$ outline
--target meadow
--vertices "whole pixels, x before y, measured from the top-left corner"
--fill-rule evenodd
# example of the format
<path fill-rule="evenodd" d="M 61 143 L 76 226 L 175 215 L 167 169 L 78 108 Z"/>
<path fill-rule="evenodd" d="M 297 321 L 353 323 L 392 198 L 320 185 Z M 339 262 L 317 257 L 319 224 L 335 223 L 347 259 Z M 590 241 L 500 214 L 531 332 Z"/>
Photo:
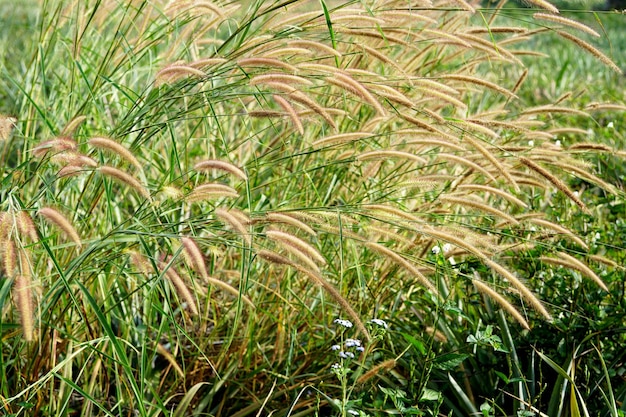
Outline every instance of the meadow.
<path fill-rule="evenodd" d="M 592 6 L 544 2 L 483 4 L 464 0 L 360 1 L 43 0 L 18 2 L 0 0 L 0 413 L 12 416 L 441 416 L 625 416 L 626 407 L 625 191 L 626 37 L 623 13 L 592 11 Z"/>

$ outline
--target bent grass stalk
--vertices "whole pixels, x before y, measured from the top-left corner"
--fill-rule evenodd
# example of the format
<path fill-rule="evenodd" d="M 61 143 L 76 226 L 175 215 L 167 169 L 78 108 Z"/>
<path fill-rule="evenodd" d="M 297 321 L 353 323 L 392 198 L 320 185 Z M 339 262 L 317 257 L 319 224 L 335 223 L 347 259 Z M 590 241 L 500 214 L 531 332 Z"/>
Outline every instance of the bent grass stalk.
<path fill-rule="evenodd" d="M 46 219 L 50 223 L 62 231 L 68 238 L 74 242 L 79 249 L 82 247 L 82 242 L 80 237 L 78 233 L 71 223 L 67 220 L 65 216 L 58 211 L 52 208 L 48 207 L 44 207 L 39 210 L 38 214 Z"/>

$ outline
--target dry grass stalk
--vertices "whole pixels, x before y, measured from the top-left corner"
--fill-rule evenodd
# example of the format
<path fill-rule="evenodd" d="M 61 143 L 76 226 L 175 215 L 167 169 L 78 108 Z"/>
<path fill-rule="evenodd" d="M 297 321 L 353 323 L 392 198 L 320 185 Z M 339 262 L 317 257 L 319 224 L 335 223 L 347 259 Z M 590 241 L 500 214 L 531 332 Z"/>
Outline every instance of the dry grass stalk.
<path fill-rule="evenodd" d="M 3 247 L 4 251 L 3 256 L 3 264 L 5 273 L 9 278 L 13 277 L 16 271 L 17 263 L 17 254 L 15 244 L 12 239 L 8 239 L 3 242 Z"/>
<path fill-rule="evenodd" d="M 31 266 L 25 250 L 20 250 L 20 272 L 16 277 L 14 283 L 14 292 L 18 309 L 20 313 L 20 317 L 24 338 L 27 341 L 32 341 L 34 338 L 34 313 L 31 287 L 32 283 Z"/>
<path fill-rule="evenodd" d="M 550 105 L 545 105 L 527 109 L 521 112 L 522 115 L 527 115 L 549 113 L 562 113 L 573 114 L 578 115 L 584 117 L 589 117 L 589 114 L 583 111 L 575 109 L 569 107 Z"/>
<path fill-rule="evenodd" d="M 175 358 L 165 346 L 158 342 L 156 348 L 156 353 L 157 353 L 165 358 L 169 364 L 173 367 L 176 372 L 181 378 L 185 378 L 185 375 L 181 367 L 177 363 Z"/>
<path fill-rule="evenodd" d="M 305 78 L 299 76 L 287 74 L 279 73 L 269 73 L 255 76 L 249 80 L 249 85 L 265 84 L 280 83 L 288 85 L 296 84 L 300 84 L 309 86 L 313 85 L 313 82 Z"/>
<path fill-rule="evenodd" d="M 198 78 L 202 78 L 206 76 L 206 73 L 196 68 L 186 65 L 178 64 L 180 65 L 170 65 L 158 71 L 155 75 L 156 84 L 159 85 L 168 83 L 172 83 L 184 78 L 194 76 Z"/>
<path fill-rule="evenodd" d="M 494 139 L 499 139 L 500 135 L 493 130 L 485 126 L 487 123 L 476 123 L 471 120 L 455 120 L 454 123 L 460 127 L 464 131 L 468 130 L 472 130 L 476 132 L 481 133 Z"/>
<path fill-rule="evenodd" d="M 88 141 L 89 145 L 98 148 L 110 151 L 116 154 L 136 167 L 139 171 L 143 171 L 143 167 L 135 157 L 127 148 L 111 139 L 103 137 L 95 137 Z"/>
<path fill-rule="evenodd" d="M 382 159 L 386 160 L 390 158 L 408 159 L 423 165 L 427 164 L 427 161 L 423 158 L 416 155 L 408 152 L 388 150 L 379 150 L 375 151 L 372 151 L 360 154 L 356 156 L 356 159 L 362 161 L 374 159 Z"/>
<path fill-rule="evenodd" d="M 424 28 L 421 33 L 427 35 L 435 36 L 435 39 L 429 38 L 430 41 L 436 42 L 436 38 L 440 38 L 438 42 L 445 43 L 449 43 L 453 45 L 459 45 L 464 47 L 468 49 L 472 49 L 472 45 L 461 38 L 460 37 L 442 30 L 433 29 L 429 28 Z"/>
<path fill-rule="evenodd" d="M 409 247 L 415 247 L 415 242 L 411 239 L 390 230 L 388 225 L 381 227 L 370 225 L 369 224 L 366 228 L 368 232 L 372 232 L 376 233 L 380 236 L 383 236 L 387 239 L 393 240 L 394 244 L 401 243 Z M 368 234 L 368 236 L 375 236 L 372 234 Z M 379 238 L 375 240 L 380 240 Z"/>
<path fill-rule="evenodd" d="M 434 285 L 413 265 L 395 252 L 379 244 L 372 242 L 366 242 L 365 245 L 372 250 L 383 255 L 405 269 L 415 277 L 423 286 L 437 296 L 438 292 Z"/>
<path fill-rule="evenodd" d="M 369 215 L 368 211 L 371 210 L 385 213 L 385 214 L 389 215 L 389 218 L 399 220 L 399 219 L 406 220 L 413 223 L 421 223 L 420 219 L 414 216 L 413 215 L 393 206 L 377 204 L 366 204 L 362 206 L 368 215 Z"/>
<path fill-rule="evenodd" d="M 495 183 L 497 183 L 496 179 L 491 173 L 481 166 L 465 158 L 456 155 L 445 153 L 441 153 L 437 155 L 437 159 L 447 160 L 459 163 L 459 164 L 464 165 L 475 171 L 482 173 L 486 177 Z"/>
<path fill-rule="evenodd" d="M 293 262 L 287 258 L 274 252 L 267 250 L 261 250 L 256 252 L 258 257 L 267 261 L 273 263 L 280 265 L 289 265 L 287 266 L 293 265 Z"/>
<path fill-rule="evenodd" d="M 593 102 L 585 106 L 585 110 L 591 110 L 589 111 L 599 110 L 622 111 L 626 111 L 626 106 L 613 103 L 601 103 Z"/>
<path fill-rule="evenodd" d="M 529 71 L 526 67 L 518 79 L 516 83 L 512 89 L 511 88 L 511 93 L 516 95 L 522 85 L 526 79 L 528 75 Z"/>
<path fill-rule="evenodd" d="M 280 56 L 307 55 L 311 55 L 312 51 L 308 49 L 303 48 L 291 47 L 285 47 L 263 52 L 262 56 L 268 58 L 272 58 Z"/>
<path fill-rule="evenodd" d="M 202 59 L 196 60 L 192 62 L 188 63 L 188 66 L 193 68 L 197 68 L 197 69 L 210 67 L 218 65 L 224 63 L 229 62 L 229 60 L 222 58 L 204 58 Z"/>
<path fill-rule="evenodd" d="M 239 299 L 240 298 L 245 303 L 253 309 L 256 309 L 256 307 L 252 301 L 246 296 L 240 293 L 240 291 L 227 283 L 218 279 L 209 276 L 205 278 L 205 282 L 209 285 L 212 285 L 224 291 L 229 293 Z"/>
<path fill-rule="evenodd" d="M 301 120 L 295 109 L 293 107 L 289 102 L 279 95 L 273 95 L 273 99 L 278 103 L 283 110 L 285 110 L 290 117 L 294 125 L 300 134 L 303 135 L 304 133 L 304 128 Z"/>
<path fill-rule="evenodd" d="M 435 341 L 442 343 L 447 343 L 448 339 L 446 335 L 441 331 L 432 326 L 428 326 L 424 328 L 425 332 L 425 333 L 432 337 Z"/>
<path fill-rule="evenodd" d="M 591 150 L 595 151 L 610 152 L 610 153 L 615 152 L 613 148 L 605 144 L 597 143 L 577 143 L 572 145 L 567 148 L 568 151 L 587 151 Z"/>
<path fill-rule="evenodd" d="M 38 214 L 44 217 L 48 222 L 57 227 L 70 239 L 76 244 L 78 248 L 82 248 L 82 243 L 79 235 L 76 230 L 68 220 L 58 211 L 49 207 L 44 207 L 39 210 Z"/>
<path fill-rule="evenodd" d="M 161 266 L 165 271 L 165 275 L 170 281 L 174 286 L 175 289 L 178 294 L 186 304 L 190 312 L 195 315 L 198 315 L 199 313 L 195 298 L 187 286 L 182 278 L 171 265 L 162 264 Z"/>
<path fill-rule="evenodd" d="M 383 371 L 388 370 L 395 368 L 396 364 L 396 359 L 389 359 L 375 366 L 368 371 L 362 375 L 357 379 L 357 384 L 362 384 L 368 381 Z"/>
<path fill-rule="evenodd" d="M 247 112 L 248 116 L 256 118 L 281 118 L 285 116 L 284 113 L 278 111 L 264 110 L 251 110 Z"/>
<path fill-rule="evenodd" d="M 524 208 L 527 208 L 527 204 L 516 197 L 499 188 L 476 184 L 462 184 L 457 187 L 457 191 L 458 190 L 481 191 L 497 195 L 507 200 L 512 203 Z"/>
<path fill-rule="evenodd" d="M 272 67 L 284 69 L 291 72 L 296 72 L 297 68 L 283 61 L 277 59 L 271 58 L 253 57 L 248 58 L 244 58 L 240 59 L 235 62 L 238 66 L 243 67 Z"/>
<path fill-rule="evenodd" d="M 551 316 L 535 295 L 517 277 L 500 265 L 490 259 L 485 253 L 474 246 L 468 243 L 465 239 L 459 238 L 447 232 L 433 229 L 423 230 L 418 230 L 418 232 L 431 237 L 437 239 L 450 243 L 460 248 L 465 249 L 479 258 L 484 263 L 512 284 L 531 305 L 535 310 L 544 316 L 548 320 L 552 320 Z"/>
<path fill-rule="evenodd" d="M 15 217 L 19 233 L 23 236 L 28 236 L 33 243 L 39 240 L 37 233 L 36 227 L 31 217 L 27 211 L 22 210 L 17 213 Z"/>
<path fill-rule="evenodd" d="M 588 131 L 584 129 L 571 127 L 567 127 L 565 128 L 558 128 L 548 129 L 547 132 L 551 134 L 556 136 L 557 135 L 588 135 Z"/>
<path fill-rule="evenodd" d="M 613 185 L 606 182 L 600 178 L 595 175 L 591 173 L 584 167 L 570 163 L 564 162 L 557 160 L 554 164 L 566 171 L 570 171 L 578 175 L 580 178 L 597 185 L 604 190 L 615 195 L 619 194 L 618 188 Z"/>
<path fill-rule="evenodd" d="M 318 274 L 321 274 L 321 270 L 319 266 L 308 256 L 298 249 L 293 246 L 289 245 L 281 245 L 282 248 L 297 258 L 303 266 L 307 267 L 311 270 Z"/>
<path fill-rule="evenodd" d="M 306 242 L 291 234 L 276 230 L 270 230 L 265 233 L 271 240 L 276 241 L 286 248 L 290 247 L 295 249 L 302 253 L 305 256 L 323 265 L 327 264 L 325 258 L 314 248 Z"/>
<path fill-rule="evenodd" d="M 230 198 L 238 198 L 239 194 L 234 190 L 219 189 L 216 187 L 222 184 L 216 184 L 215 187 L 211 187 L 207 184 L 199 186 L 200 190 L 195 189 L 185 197 L 185 201 L 189 203 L 195 203 L 208 200 L 225 197 Z M 225 185 L 221 187 L 225 187 L 232 188 Z"/>
<path fill-rule="evenodd" d="M 317 41 L 305 40 L 299 39 L 297 40 L 293 40 L 288 42 L 289 46 L 298 48 L 313 49 L 335 56 L 339 58 L 343 55 L 338 51 L 329 46 Z"/>
<path fill-rule="evenodd" d="M 533 18 L 541 20 L 545 20 L 556 23 L 571 27 L 596 37 L 600 37 L 600 34 L 593 29 L 586 25 L 574 20 L 558 15 L 543 13 L 534 13 Z"/>
<path fill-rule="evenodd" d="M 68 137 L 59 137 L 46 141 L 42 142 L 32 149 L 33 155 L 37 157 L 41 157 L 51 151 L 56 152 L 74 151 L 77 149 L 77 145 L 76 141 Z"/>
<path fill-rule="evenodd" d="M 585 264 L 576 258 L 570 255 L 563 252 L 556 252 L 560 259 L 547 257 L 540 257 L 540 261 L 543 262 L 555 265 L 559 265 L 568 268 L 576 270 L 580 272 L 585 276 L 589 278 L 594 281 L 597 285 L 605 291 L 608 292 L 609 290 L 605 283 Z"/>
<path fill-rule="evenodd" d="M 148 190 L 141 184 L 141 182 L 132 176 L 116 168 L 107 165 L 97 168 L 102 174 L 111 178 L 117 181 L 125 184 L 129 186 L 139 193 L 140 195 L 149 200 L 150 198 L 150 194 Z"/>
<path fill-rule="evenodd" d="M 478 140 L 474 140 L 471 136 L 465 136 L 465 140 L 467 141 L 483 155 L 488 161 L 494 165 L 498 172 L 503 175 L 510 184 L 514 187 L 516 191 L 520 190 L 515 180 L 509 172 L 491 152 L 481 144 Z"/>
<path fill-rule="evenodd" d="M 227 210 L 218 207 L 215 211 L 216 216 L 229 225 L 237 232 L 240 234 L 240 235 L 248 245 L 251 245 L 252 239 L 248 229 L 244 225 L 238 218 Z"/>
<path fill-rule="evenodd" d="M 293 90 L 289 92 L 289 97 L 293 100 L 310 108 L 314 112 L 321 116 L 333 129 L 337 130 L 337 125 L 331 117 L 329 113 L 321 106 L 313 100 L 300 91 L 293 91 Z"/>
<path fill-rule="evenodd" d="M 422 139 L 411 139 L 403 143 L 407 145 L 425 145 L 437 147 L 442 147 L 449 148 L 452 150 L 465 152 L 466 149 L 456 144 L 447 141 L 434 138 L 424 138 Z"/>
<path fill-rule="evenodd" d="M 194 170 L 198 171 L 219 170 L 229 173 L 245 181 L 248 179 L 248 178 L 244 171 L 232 164 L 224 161 L 216 160 L 204 160 L 194 165 Z"/>
<path fill-rule="evenodd" d="M 382 84 L 373 84 L 370 88 L 378 95 L 396 103 L 401 104 L 407 107 L 411 108 L 414 106 L 414 102 L 403 94 L 397 90 L 389 86 Z"/>
<path fill-rule="evenodd" d="M 310 235 L 317 236 L 317 233 L 313 229 L 303 222 L 294 217 L 289 214 L 283 213 L 267 213 L 266 217 L 269 221 L 274 222 L 280 223 L 287 224 L 305 232 Z"/>
<path fill-rule="evenodd" d="M 511 33 L 516 34 L 523 34 L 529 31 L 528 29 L 520 27 L 500 26 L 491 26 L 482 28 L 484 27 L 471 28 L 465 31 L 465 33 L 474 34 L 492 34 L 496 33 L 505 34 Z"/>
<path fill-rule="evenodd" d="M 224 18 L 224 10 L 216 4 L 207 0 L 176 0 L 169 3 L 165 9 L 165 12 L 172 17 L 178 17 L 178 15 L 187 12 L 194 12 L 194 15 L 204 9 L 220 17 Z"/>
<path fill-rule="evenodd" d="M 511 216 L 497 209 L 486 204 L 480 203 L 468 198 L 464 198 L 447 195 L 441 195 L 439 198 L 440 201 L 446 202 L 457 205 L 461 207 L 471 207 L 494 215 L 501 218 L 514 225 L 519 224 L 518 220 Z"/>
<path fill-rule="evenodd" d="M 372 56 L 376 58 L 385 64 L 391 66 L 396 69 L 410 81 L 410 79 L 402 67 L 401 67 L 394 61 L 385 55 L 374 48 L 368 46 L 364 44 L 358 45 L 368 54 L 363 54 L 367 57 Z"/>
<path fill-rule="evenodd" d="M 377 12 L 377 15 L 383 18 L 391 24 L 394 23 L 398 23 L 398 26 L 402 26 L 403 24 L 407 24 L 412 25 L 418 21 L 422 22 L 426 22 L 435 25 L 439 24 L 436 20 L 421 13 L 395 9 L 390 9 L 388 10 L 381 10 Z M 424 7 L 432 7 L 432 3 L 424 1 Z"/>
<path fill-rule="evenodd" d="M 578 196 L 572 192 L 566 184 L 556 177 L 550 172 L 544 168 L 527 158 L 519 156 L 520 162 L 550 181 L 556 188 L 560 190 L 565 194 L 581 208 L 584 212 L 589 213 L 589 211 L 586 206 Z"/>
<path fill-rule="evenodd" d="M 306 269 L 299 265 L 291 264 L 292 267 L 312 278 L 314 282 L 328 292 L 354 322 L 358 331 L 364 335 L 365 339 L 369 342 L 371 339 L 370 335 L 359 316 L 346 299 L 340 294 L 338 290 L 321 276 L 321 275 Z"/>
<path fill-rule="evenodd" d="M 6 141 L 9 137 L 11 133 L 17 122 L 16 118 L 3 115 L 0 114 L 0 142 Z"/>
<path fill-rule="evenodd" d="M 602 62 L 609 67 L 619 74 L 623 74 L 622 70 L 608 57 L 590 44 L 575 36 L 563 31 L 557 30 L 556 32 L 561 36 L 571 41 L 583 49 L 590 53 Z"/>
<path fill-rule="evenodd" d="M 321 147 L 333 145 L 337 144 L 341 144 L 350 143 L 367 137 L 371 137 L 374 135 L 370 132 L 351 132 L 328 136 L 317 140 L 312 143 L 312 146 L 317 147 Z"/>
<path fill-rule="evenodd" d="M 517 309 L 502 296 L 487 285 L 478 279 L 473 279 L 472 282 L 478 291 L 486 295 L 495 301 L 509 314 L 524 328 L 530 331 L 530 327 L 528 323 Z"/>
<path fill-rule="evenodd" d="M 87 116 L 82 115 L 84 116 L 78 116 L 69 121 L 67 125 L 64 128 L 61 133 L 61 136 L 72 136 L 78 127 L 86 120 L 87 120 Z"/>
<path fill-rule="evenodd" d="M 379 115 L 385 115 L 386 113 L 382 106 L 364 86 L 353 78 L 340 72 L 336 72 L 333 77 L 327 77 L 326 81 L 355 95 L 371 105 Z"/>
<path fill-rule="evenodd" d="M 510 98 L 516 98 L 515 94 L 508 90 L 502 87 L 497 84 L 484 80 L 484 79 L 467 75 L 457 74 L 447 74 L 439 77 L 439 78 L 460 81 L 478 85 L 482 86 L 500 93 Z"/>
<path fill-rule="evenodd" d="M 185 257 L 191 268 L 201 275 L 205 280 L 209 277 L 204 258 L 200 249 L 193 239 L 186 237 L 182 237 L 181 241 L 183 248 L 183 253 Z"/>
<path fill-rule="evenodd" d="M 597 262 L 614 268 L 625 269 L 623 266 L 621 266 L 616 262 L 601 255 L 588 255 L 589 259 L 590 259 Z"/>
<path fill-rule="evenodd" d="M 542 9 L 544 9 L 552 13 L 557 14 L 559 13 L 559 10 L 553 5 L 547 1 L 543 0 L 524 0 L 524 2 L 529 4 L 530 5 L 538 7 Z"/>
<path fill-rule="evenodd" d="M 381 32 L 368 30 L 354 29 L 343 29 L 342 32 L 349 35 L 361 36 L 367 38 L 372 38 L 376 40 L 382 41 L 387 43 L 400 45 L 409 48 L 415 47 L 405 40 L 395 36 L 390 35 L 388 29 L 386 34 L 382 34 Z M 363 42 L 359 40 L 358 42 Z"/>
<path fill-rule="evenodd" d="M 328 292 L 337 302 L 354 322 L 357 328 L 365 337 L 367 341 L 371 340 L 369 333 L 358 315 L 347 300 L 343 297 L 341 295 L 337 289 L 329 283 L 319 274 L 294 263 L 288 259 L 280 255 L 270 251 L 265 250 L 257 251 L 257 256 L 270 262 L 291 267 L 313 279 L 314 283 L 320 286 Z"/>
<path fill-rule="evenodd" d="M 56 164 L 66 166 L 82 167 L 86 167 L 95 168 L 98 164 L 91 158 L 87 156 L 71 151 L 64 151 L 59 153 L 55 154 L 50 157 L 50 161 Z"/>
<path fill-rule="evenodd" d="M 512 284 L 515 289 L 519 291 L 522 296 L 526 299 L 535 310 L 546 318 L 546 320 L 551 321 L 552 317 L 542 304 L 540 300 L 533 294 L 527 286 L 510 272 L 498 264 L 488 259 L 481 260 L 488 266 L 499 274 Z"/>

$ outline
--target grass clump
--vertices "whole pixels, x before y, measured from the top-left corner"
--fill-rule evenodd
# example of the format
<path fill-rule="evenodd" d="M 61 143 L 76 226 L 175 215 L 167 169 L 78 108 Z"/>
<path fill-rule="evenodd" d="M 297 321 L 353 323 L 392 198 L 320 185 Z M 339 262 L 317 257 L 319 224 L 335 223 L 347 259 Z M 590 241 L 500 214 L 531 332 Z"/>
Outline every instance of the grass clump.
<path fill-rule="evenodd" d="M 358 405 L 349 396 L 381 377 L 389 387 L 402 385 L 420 399 L 427 392 L 435 339 L 457 345 L 475 310 L 472 299 L 507 312 L 525 333 L 542 319 L 552 320 L 554 308 L 537 295 L 535 283 L 515 261 L 520 254 L 536 251 L 543 268 L 566 266 L 585 275 L 605 292 L 611 286 L 578 258 L 589 254 L 589 241 L 558 222 L 565 216 L 594 214 L 571 175 L 619 195 L 618 187 L 598 177 L 583 156 L 612 148 L 559 143 L 555 132 L 579 128 L 566 117 L 584 117 L 600 107 L 580 106 L 566 99 L 535 103 L 521 95 L 531 78 L 524 43 L 549 31 L 499 24 L 501 9 L 480 9 L 479 4 L 438 2 L 414 8 L 403 2 L 251 2 L 247 4 L 180 1 L 167 2 L 44 2 L 22 62 L 2 61 L 8 100 L 0 120 L 2 190 L 0 244 L 3 253 L 2 328 L 7 332 L 0 377 L 4 411 L 8 413 L 107 415 L 247 415 L 268 412 L 298 416 L 332 408 L 342 415 L 357 409 L 374 414 L 389 406 L 389 391 L 383 402 L 365 396 Z M 534 15 L 542 24 L 566 26 L 553 32 L 615 69 L 616 64 L 580 36 L 595 35 L 587 26 L 543 11 Z M 349 320 L 366 345 L 344 338 L 344 331 L 330 324 L 338 317 Z M 337 339 L 341 350 L 347 362 L 330 363 L 326 352 Z M 383 317 L 402 329 L 395 333 L 374 326 L 369 319 Z M 560 218 L 546 216 L 545 206 L 558 197 L 562 203 Z M 438 396 L 438 405 L 422 409 L 455 408 Z M 445 365 L 452 370 L 464 360 L 457 357 Z M 405 400 L 396 389 L 394 408 Z M 531 2 L 554 13 L 554 5 Z M 428 361 L 415 360 L 416 348 Z M 415 373 L 409 384 L 402 372 Z M 328 383 L 333 374 L 341 384 Z"/>

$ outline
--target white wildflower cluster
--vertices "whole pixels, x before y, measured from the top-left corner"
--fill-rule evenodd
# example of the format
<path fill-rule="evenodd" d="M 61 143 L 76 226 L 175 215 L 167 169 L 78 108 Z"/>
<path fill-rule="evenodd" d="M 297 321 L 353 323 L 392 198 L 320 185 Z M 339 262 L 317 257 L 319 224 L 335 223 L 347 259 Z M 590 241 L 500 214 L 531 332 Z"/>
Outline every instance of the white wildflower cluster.
<path fill-rule="evenodd" d="M 359 353 L 364 351 L 364 347 L 362 346 L 362 342 L 358 339 L 349 338 L 344 341 L 343 346 L 336 344 L 331 346 L 331 350 L 337 352 L 339 357 L 343 359 L 354 359 L 356 354 L 352 351 L 359 352 Z"/>
<path fill-rule="evenodd" d="M 433 247 L 432 249 L 432 253 L 436 255 L 443 251 L 444 254 L 450 252 L 453 248 L 453 246 L 451 244 L 447 243 L 440 247 L 439 245 Z"/>
<path fill-rule="evenodd" d="M 371 319 L 370 322 L 385 329 L 389 328 L 388 327 L 388 325 L 384 320 L 380 319 Z"/>
<path fill-rule="evenodd" d="M 334 323 L 344 327 L 347 328 L 351 328 L 353 327 L 353 323 L 348 320 L 340 319 L 336 319 L 335 318 Z"/>

